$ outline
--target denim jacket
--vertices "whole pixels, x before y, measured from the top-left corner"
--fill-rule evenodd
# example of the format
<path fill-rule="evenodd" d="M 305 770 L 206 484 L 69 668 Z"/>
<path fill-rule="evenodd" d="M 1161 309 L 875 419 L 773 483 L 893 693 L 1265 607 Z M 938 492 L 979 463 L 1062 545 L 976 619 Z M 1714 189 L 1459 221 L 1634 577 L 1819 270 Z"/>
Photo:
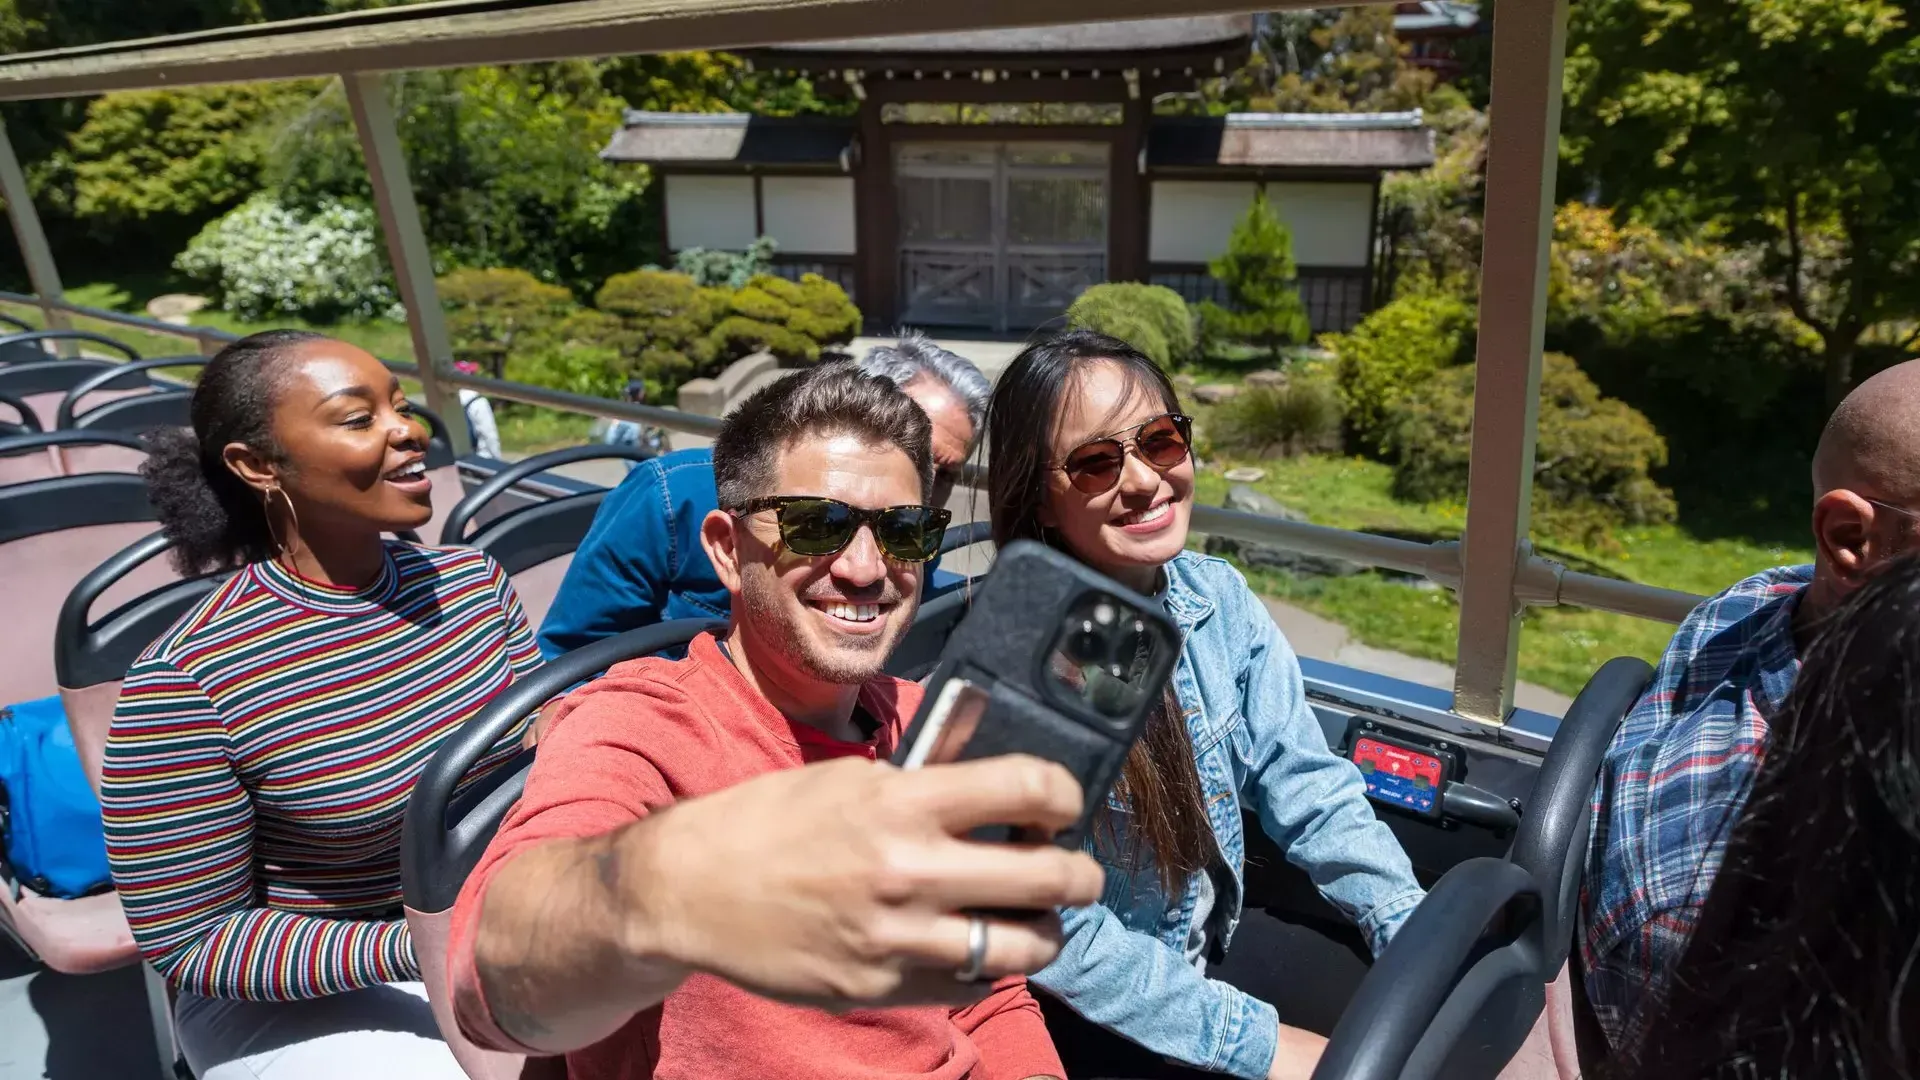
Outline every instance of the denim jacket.
<path fill-rule="evenodd" d="M 1174 677 L 1176 694 L 1187 721 L 1211 824 L 1230 877 L 1214 900 L 1222 948 L 1231 941 L 1244 901 L 1242 806 L 1250 803 L 1266 832 L 1294 863 L 1308 873 L 1323 895 L 1357 923 L 1377 956 L 1424 895 L 1397 839 L 1372 813 L 1358 768 L 1328 750 L 1321 729 L 1306 702 L 1297 659 L 1267 611 L 1237 571 L 1224 561 L 1185 551 L 1167 564 L 1163 603 L 1185 639 Z M 1089 1019 L 1162 1055 L 1196 1067 L 1262 1080 L 1272 1064 L 1278 1032 L 1277 1011 L 1227 983 L 1206 978 L 1183 954 L 1195 913 L 1198 874 L 1177 897 L 1166 896 L 1151 858 L 1115 851 L 1109 837 L 1127 835 L 1123 823 L 1116 829 L 1096 827 L 1087 847 L 1108 872 L 1100 904 L 1063 911 L 1066 939 L 1061 955 L 1031 979 Z M 1123 816 L 1125 805 L 1110 797 L 1107 813 Z"/>
<path fill-rule="evenodd" d="M 604 499 L 583 542 L 579 545 L 539 630 L 538 644 L 547 659 L 638 627 L 680 618 L 727 618 L 730 601 L 699 541 L 702 521 L 718 504 L 710 450 L 691 448 L 641 462 Z"/>

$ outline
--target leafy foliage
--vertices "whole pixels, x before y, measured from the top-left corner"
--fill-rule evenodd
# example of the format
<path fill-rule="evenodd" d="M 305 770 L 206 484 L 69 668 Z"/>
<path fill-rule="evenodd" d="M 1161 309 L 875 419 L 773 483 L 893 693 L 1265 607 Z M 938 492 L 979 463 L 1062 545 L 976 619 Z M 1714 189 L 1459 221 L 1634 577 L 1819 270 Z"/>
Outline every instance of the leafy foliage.
<path fill-rule="evenodd" d="M 1766 275 L 1785 306 L 1820 338 L 1828 399 L 1835 400 L 1853 381 L 1852 364 L 1863 338 L 1877 324 L 1920 316 L 1920 133 L 1920 28 L 1911 5 L 1887 0 L 1703 0 L 1675 5 L 1658 0 L 1600 0 L 1576 5 L 1569 32 L 1563 190 L 1597 189 L 1603 200 L 1664 225 L 1715 226 L 1734 242 L 1760 244 Z"/>
<path fill-rule="evenodd" d="M 1215 409 L 1209 424 L 1209 439 L 1213 449 L 1256 457 L 1285 456 L 1336 449 L 1340 436 L 1342 412 L 1338 394 L 1327 378 L 1296 375 L 1280 385 L 1250 385 Z"/>
<path fill-rule="evenodd" d="M 1677 512 L 1671 493 L 1653 480 L 1650 472 L 1667 462 L 1667 445 L 1644 415 L 1622 402 L 1602 396 L 1593 382 L 1566 355 L 1546 354 L 1541 382 L 1533 497 L 1534 521 L 1541 532 L 1604 547 L 1609 528 L 1670 523 Z M 1438 373 L 1394 408 L 1387 448 L 1395 467 L 1394 490 L 1397 497 L 1416 500 L 1463 498 L 1467 490 L 1475 367 L 1467 365 Z"/>
<path fill-rule="evenodd" d="M 744 252 L 730 252 L 694 247 L 676 252 L 674 271 L 687 275 L 701 286 L 722 286 L 737 290 L 743 288 L 755 276 L 769 271 L 777 244 L 771 237 L 761 236 Z"/>
<path fill-rule="evenodd" d="M 1273 87 L 1270 98 L 1254 104 L 1266 110 L 1290 112 L 1345 112 L 1400 111 L 1421 107 L 1436 83 L 1432 72 L 1406 62 L 1409 47 L 1397 39 L 1393 29 L 1394 8 L 1384 5 L 1339 8 L 1333 18 L 1318 25 L 1302 26 L 1298 20 L 1282 21 L 1282 42 L 1293 62 Z"/>
<path fill-rule="evenodd" d="M 518 349 L 547 344 L 561 323 L 578 309 L 570 292 L 562 287 L 544 283 L 526 271 L 515 269 L 460 269 L 438 279 L 437 286 L 456 357 L 486 366 L 499 377 L 508 358 Z"/>
<path fill-rule="evenodd" d="M 373 210 L 328 199 L 308 210 L 285 206 L 270 195 L 260 194 L 206 227 L 175 260 L 175 268 L 208 288 L 222 309 L 250 320 L 289 314 L 320 322 L 343 318 L 404 317 L 377 238 Z"/>
<path fill-rule="evenodd" d="M 1336 356 L 1335 375 L 1351 431 L 1364 449 L 1377 453 L 1386 450 L 1392 418 L 1401 401 L 1441 370 L 1471 360 L 1475 311 L 1463 301 L 1448 294 L 1430 293 L 1404 297 L 1374 311 L 1347 333 L 1324 335 L 1323 344 Z"/>
<path fill-rule="evenodd" d="M 1116 282 L 1093 285 L 1079 295 L 1065 313 L 1070 327 L 1090 329 L 1127 341 L 1165 369 L 1191 361 L 1198 352 L 1195 318 L 1182 296 L 1168 287 L 1132 282 Z"/>
<path fill-rule="evenodd" d="M 1209 263 L 1209 273 L 1225 285 L 1231 305 L 1225 308 L 1208 301 L 1201 304 L 1201 326 L 1206 337 L 1250 343 L 1267 349 L 1277 362 L 1284 346 L 1304 343 L 1311 331 L 1307 310 L 1298 293 L 1291 234 L 1261 189 L 1230 235 L 1227 252 Z"/>
<path fill-rule="evenodd" d="M 630 376 L 646 379 L 650 396 L 669 394 L 685 381 L 712 370 L 720 355 L 710 333 L 728 310 L 728 295 L 722 290 L 698 286 L 688 276 L 659 270 L 640 270 L 612 276 L 595 297 L 595 306 L 612 319 L 589 331 L 600 343 L 610 346 L 624 361 Z"/>
<path fill-rule="evenodd" d="M 764 348 L 784 362 L 811 362 L 819 360 L 823 346 L 848 342 L 859 331 L 860 313 L 840 286 L 816 274 L 804 274 L 798 283 L 768 274 L 757 275 L 729 298 L 729 314 L 713 330 L 714 341 L 723 358 L 736 359 Z"/>
<path fill-rule="evenodd" d="M 105 230 L 156 216 L 175 216 L 201 222 L 243 201 L 258 188 L 275 121 L 310 98 L 320 86 L 314 81 L 197 87 L 171 91 L 133 91 L 104 95 L 88 104 L 85 123 L 70 137 L 75 213 Z"/>
<path fill-rule="evenodd" d="M 1382 255 L 1376 268 L 1378 295 L 1385 299 L 1417 292 L 1444 291 L 1467 297 L 1477 294 L 1481 251 L 1484 176 L 1486 161 L 1487 115 L 1467 106 L 1450 88 L 1443 87 L 1430 98 L 1426 121 L 1436 134 L 1436 164 L 1423 172 L 1388 173 L 1382 183 Z"/>

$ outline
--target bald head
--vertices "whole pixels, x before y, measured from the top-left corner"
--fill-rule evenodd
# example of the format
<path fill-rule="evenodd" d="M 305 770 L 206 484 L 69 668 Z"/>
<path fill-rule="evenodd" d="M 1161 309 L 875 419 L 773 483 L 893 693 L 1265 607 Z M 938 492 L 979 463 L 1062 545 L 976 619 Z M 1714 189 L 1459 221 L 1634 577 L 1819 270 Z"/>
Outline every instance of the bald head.
<path fill-rule="evenodd" d="M 1816 498 L 1837 490 L 1850 490 L 1862 496 L 1907 507 L 1920 506 L 1920 358 L 1892 366 L 1861 383 L 1838 406 L 1826 424 L 1815 455 L 1813 471 Z"/>

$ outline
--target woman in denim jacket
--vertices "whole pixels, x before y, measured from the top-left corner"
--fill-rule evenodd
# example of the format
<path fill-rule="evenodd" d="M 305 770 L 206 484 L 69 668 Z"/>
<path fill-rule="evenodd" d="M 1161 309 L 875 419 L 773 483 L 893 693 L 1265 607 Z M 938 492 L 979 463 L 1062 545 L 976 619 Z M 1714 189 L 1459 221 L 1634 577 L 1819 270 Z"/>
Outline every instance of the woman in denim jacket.
<path fill-rule="evenodd" d="M 1120 340 L 1079 330 L 1027 348 L 1000 377 L 989 413 L 992 523 L 995 541 L 1042 540 L 1163 604 L 1185 639 L 1170 692 L 1131 755 L 1088 846 L 1109 872 L 1101 904 L 1064 912 L 1066 943 L 1060 957 L 1030 980 L 1097 1028 L 1048 1006 L 1070 1073 L 1075 1049 L 1087 1045 L 1087 1066 L 1109 1076 L 1116 1045 L 1131 1077 L 1189 1075 L 1194 1068 L 1246 1078 L 1309 1076 L 1325 1039 L 1279 1024 L 1275 1008 L 1204 974 L 1207 955 L 1223 952 L 1237 925 L 1243 901 L 1242 805 L 1255 811 L 1265 832 L 1363 932 L 1376 956 L 1424 895 L 1400 844 L 1371 811 L 1357 768 L 1330 752 L 1304 697 L 1297 659 L 1262 604 L 1229 563 L 1185 550 L 1194 489 L 1189 423 L 1167 378 L 1150 360 Z"/>

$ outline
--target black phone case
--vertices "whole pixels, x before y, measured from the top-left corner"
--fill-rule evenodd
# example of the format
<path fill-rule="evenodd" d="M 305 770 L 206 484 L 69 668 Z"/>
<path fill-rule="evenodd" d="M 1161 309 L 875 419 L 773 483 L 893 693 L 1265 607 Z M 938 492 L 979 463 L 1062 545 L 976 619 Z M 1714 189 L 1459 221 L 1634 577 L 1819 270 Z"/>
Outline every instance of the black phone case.
<path fill-rule="evenodd" d="M 975 732 L 955 760 L 971 760 L 1022 752 L 1061 764 L 1079 778 L 1087 800 L 1077 823 L 1052 839 L 1063 847 L 1079 848 L 1096 811 L 1102 806 L 1176 663 L 1180 638 L 1158 602 L 1140 596 L 1045 545 L 1021 541 L 1004 547 L 965 616 L 950 636 L 927 687 L 926 695 L 893 760 L 904 764 L 944 686 L 950 679 L 963 678 L 988 691 L 988 705 Z M 1128 716 L 1116 718 L 1098 713 L 1064 693 L 1047 693 L 1047 664 L 1064 622 L 1079 601 L 1091 594 L 1109 597 L 1132 609 L 1159 639 L 1143 683 L 1152 690 Z M 976 839 L 1012 840 L 1011 827 L 976 830 Z"/>

